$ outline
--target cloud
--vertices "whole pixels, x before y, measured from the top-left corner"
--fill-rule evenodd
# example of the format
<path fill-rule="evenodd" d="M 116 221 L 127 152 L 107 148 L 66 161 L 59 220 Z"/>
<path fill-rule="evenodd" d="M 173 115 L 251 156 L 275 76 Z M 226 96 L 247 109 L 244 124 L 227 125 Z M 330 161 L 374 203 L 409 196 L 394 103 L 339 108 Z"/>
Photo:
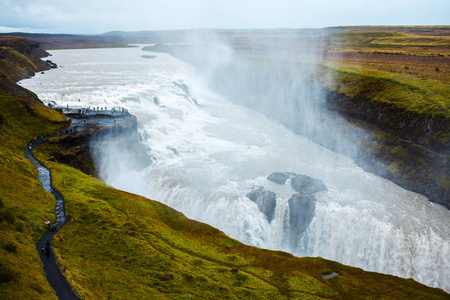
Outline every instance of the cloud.
<path fill-rule="evenodd" d="M 76 1 L 68 0 L 0 0 L 0 28 L 28 28 L 32 31 L 75 33 L 100 33 L 112 30 L 148 30 L 202 28 L 291 28 L 322 27 L 344 25 L 428 25 L 449 24 L 450 0 L 411 0 L 407 1 L 385 0 L 372 1 L 352 0 L 317 0 L 313 1 L 291 0 L 246 0 L 211 1 L 203 0 L 95 0 L 80 0 Z"/>

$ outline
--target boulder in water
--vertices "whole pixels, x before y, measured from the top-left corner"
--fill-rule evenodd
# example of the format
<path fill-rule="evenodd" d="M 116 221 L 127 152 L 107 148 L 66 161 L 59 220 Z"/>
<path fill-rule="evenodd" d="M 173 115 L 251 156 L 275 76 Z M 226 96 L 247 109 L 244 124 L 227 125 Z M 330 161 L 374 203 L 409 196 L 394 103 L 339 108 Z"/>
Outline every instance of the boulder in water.
<path fill-rule="evenodd" d="M 289 213 L 285 215 L 284 227 L 284 233 L 287 234 L 287 241 L 288 246 L 292 249 L 296 248 L 301 237 L 308 227 L 314 215 L 316 202 L 314 195 L 301 193 L 302 194 L 294 194 L 288 201 Z"/>
<path fill-rule="evenodd" d="M 190 94 L 188 86 L 182 82 L 180 83 L 174 81 L 173 84 L 179 88 L 184 92 L 186 93 L 186 95 L 190 96 Z"/>
<path fill-rule="evenodd" d="M 275 172 L 268 175 L 267 179 L 278 184 L 286 184 L 287 179 L 290 179 L 292 188 L 298 193 L 311 194 L 321 191 L 326 191 L 327 189 L 324 183 L 320 180 L 312 178 L 308 176 L 294 173 L 286 172 Z"/>
<path fill-rule="evenodd" d="M 296 191 L 300 193 L 307 194 L 311 194 L 316 193 L 322 191 L 326 191 L 327 189 L 324 183 L 320 180 L 312 178 L 311 177 L 299 174 L 295 174 L 293 178 L 291 178 L 291 187 Z"/>
<path fill-rule="evenodd" d="M 276 193 L 266 190 L 262 187 L 256 187 L 249 193 L 246 196 L 251 200 L 257 204 L 260 211 L 265 214 L 269 222 L 273 220 L 275 212 L 276 204 Z"/>
<path fill-rule="evenodd" d="M 290 227 L 298 233 L 304 232 L 307 228 L 314 214 L 316 200 L 313 194 L 301 194 L 295 194 L 288 200 L 289 206 Z"/>
<path fill-rule="evenodd" d="M 281 184 L 285 184 L 287 179 L 288 179 L 292 176 L 289 175 L 289 173 L 279 172 L 273 172 L 275 173 L 271 173 L 267 178 L 269 180 L 276 183 Z"/>

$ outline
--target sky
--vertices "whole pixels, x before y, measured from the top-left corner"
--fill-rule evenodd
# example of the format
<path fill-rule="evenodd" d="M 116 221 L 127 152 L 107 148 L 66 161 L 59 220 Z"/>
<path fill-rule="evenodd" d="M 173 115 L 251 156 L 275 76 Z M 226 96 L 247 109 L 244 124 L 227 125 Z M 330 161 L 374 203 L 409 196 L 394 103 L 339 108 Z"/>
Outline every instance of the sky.
<path fill-rule="evenodd" d="M 150 30 L 162 30 L 208 28 L 318 28 L 338 26 L 375 25 L 450 25 L 450 0 L 343 0 L 339 1 L 329 0 L 152 0 L 0 0 L 0 32 L 12 32 L 17 31 L 39 33 L 97 34 L 115 30 L 131 31 Z"/>

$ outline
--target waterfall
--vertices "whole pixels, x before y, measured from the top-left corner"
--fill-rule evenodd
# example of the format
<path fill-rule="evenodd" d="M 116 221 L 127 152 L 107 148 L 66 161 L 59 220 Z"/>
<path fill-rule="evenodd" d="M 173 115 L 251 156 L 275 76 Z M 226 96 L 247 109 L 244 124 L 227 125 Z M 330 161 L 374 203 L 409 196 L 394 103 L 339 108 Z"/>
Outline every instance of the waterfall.
<path fill-rule="evenodd" d="M 387 180 L 366 172 L 356 165 L 351 157 L 356 143 L 345 135 L 353 131 L 335 115 L 329 115 L 323 108 L 323 93 L 313 80 L 316 66 L 250 60 L 239 58 L 226 50 L 223 60 L 210 57 L 211 65 L 206 64 L 196 69 L 167 54 L 156 53 L 154 59 L 142 59 L 142 51 L 136 48 L 51 51 L 53 61 L 65 67 L 22 81 L 22 85 L 37 93 L 41 99 L 53 100 L 62 105 L 123 106 L 138 118 L 140 136 L 146 148 L 149 163 L 145 165 L 136 164 L 135 153 L 126 147 L 108 147 L 112 143 L 103 143 L 104 147 L 95 151 L 103 179 L 110 185 L 163 202 L 181 211 L 189 217 L 212 225 L 244 243 L 265 248 L 288 251 L 298 256 L 319 256 L 368 270 L 413 278 L 428 285 L 450 291 L 450 212 L 442 206 L 431 203 L 424 196 L 407 191 Z M 333 151 L 325 144 L 328 139 L 347 156 Z"/>

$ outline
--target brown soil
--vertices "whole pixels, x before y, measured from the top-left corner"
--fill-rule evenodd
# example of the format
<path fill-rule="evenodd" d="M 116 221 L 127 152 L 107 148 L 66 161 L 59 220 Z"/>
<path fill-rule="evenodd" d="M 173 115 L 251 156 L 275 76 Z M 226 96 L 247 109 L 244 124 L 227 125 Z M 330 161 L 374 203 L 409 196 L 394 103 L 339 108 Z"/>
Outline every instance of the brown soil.
<path fill-rule="evenodd" d="M 429 67 L 450 68 L 450 58 L 446 57 L 429 57 L 425 56 L 403 55 L 387 54 L 367 53 L 347 52 L 345 53 L 341 52 L 339 53 L 328 53 L 324 56 L 326 60 L 346 62 L 357 63 L 368 63 L 379 64 L 400 65 L 404 66 L 425 67 Z"/>

